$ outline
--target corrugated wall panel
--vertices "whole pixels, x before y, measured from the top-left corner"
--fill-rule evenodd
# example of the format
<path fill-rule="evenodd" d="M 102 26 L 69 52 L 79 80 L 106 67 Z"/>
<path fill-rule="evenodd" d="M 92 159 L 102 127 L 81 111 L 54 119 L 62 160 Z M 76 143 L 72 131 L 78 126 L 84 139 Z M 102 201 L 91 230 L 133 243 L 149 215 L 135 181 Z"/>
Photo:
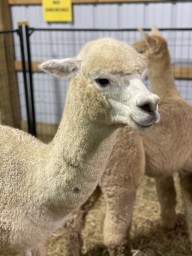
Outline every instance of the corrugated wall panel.
<path fill-rule="evenodd" d="M 144 21 L 145 27 L 150 27 L 155 24 L 156 25 L 159 27 L 163 28 L 164 27 L 171 27 L 172 25 L 172 8 L 174 8 L 174 5 L 170 3 L 163 3 L 165 4 L 159 3 L 153 3 L 145 7 L 145 14 Z"/>
<path fill-rule="evenodd" d="M 144 23 L 145 15 L 145 5 L 143 4 L 123 4 L 119 6 L 119 27 L 122 28 L 134 28 L 143 27 Z"/>
<path fill-rule="evenodd" d="M 106 5 L 101 5 L 95 6 L 94 11 L 94 27 L 97 28 L 118 28 L 119 26 L 118 22 L 119 14 L 118 9 L 119 11 L 119 5 L 112 5 L 104 4 Z"/>
<path fill-rule="evenodd" d="M 92 5 L 75 5 L 73 11 L 74 9 L 74 22 L 73 26 L 75 27 L 82 28 L 93 28 L 94 26 L 94 13 L 95 7 Z"/>
<path fill-rule="evenodd" d="M 192 26 L 191 13 L 192 15 L 192 2 L 185 2 L 181 3 L 156 3 L 144 4 L 140 3 L 136 4 L 130 4 L 126 3 L 118 4 L 97 4 L 93 5 L 89 4 L 85 5 L 73 5 L 74 19 L 74 23 L 47 23 L 43 20 L 42 13 L 42 7 L 38 5 L 36 6 L 12 6 L 11 11 L 12 9 L 13 24 L 14 28 L 17 27 L 17 22 L 23 20 L 29 20 L 31 26 L 38 27 L 60 27 L 71 28 L 69 27 L 78 28 L 120 28 L 143 27 L 149 27 L 155 24 L 160 27 L 188 27 Z"/>
<path fill-rule="evenodd" d="M 179 3 L 177 4 L 176 13 L 176 26 L 179 27 L 184 27 L 189 26 L 187 27 L 192 27 L 192 2 L 188 2 L 184 4 L 183 3 Z"/>

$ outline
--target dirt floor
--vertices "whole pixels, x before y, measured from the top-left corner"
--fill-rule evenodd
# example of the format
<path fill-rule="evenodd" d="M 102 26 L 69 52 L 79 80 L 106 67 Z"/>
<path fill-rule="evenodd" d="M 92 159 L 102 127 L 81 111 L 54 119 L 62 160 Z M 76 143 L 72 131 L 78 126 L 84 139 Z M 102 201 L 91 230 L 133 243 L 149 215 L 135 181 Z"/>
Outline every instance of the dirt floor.
<path fill-rule="evenodd" d="M 150 178 L 145 177 L 138 191 L 131 232 L 131 241 L 133 249 L 140 251 L 135 256 L 192 256 L 190 249 L 184 217 L 184 212 L 182 204 L 181 195 L 177 178 L 175 178 L 176 184 L 178 207 L 177 205 L 178 220 L 178 224 L 176 229 L 172 231 L 167 231 L 163 229 L 160 216 L 159 206 L 154 185 L 154 180 Z M 107 255 L 105 249 L 103 249 L 102 240 L 102 231 L 105 209 L 105 204 L 103 198 L 101 196 L 92 209 L 90 209 L 85 219 L 85 223 L 81 233 L 83 241 L 82 250 L 82 255 L 96 256 Z M 72 225 L 70 222 L 65 228 L 62 228 L 55 233 L 50 239 L 48 247 L 48 252 L 49 256 L 64 256 L 68 255 L 70 250 L 76 247 L 75 242 L 77 235 L 75 236 L 70 234 Z M 75 256 L 75 248 L 74 250 L 74 254 L 71 254 Z M 100 251 L 97 250 L 101 247 Z"/>

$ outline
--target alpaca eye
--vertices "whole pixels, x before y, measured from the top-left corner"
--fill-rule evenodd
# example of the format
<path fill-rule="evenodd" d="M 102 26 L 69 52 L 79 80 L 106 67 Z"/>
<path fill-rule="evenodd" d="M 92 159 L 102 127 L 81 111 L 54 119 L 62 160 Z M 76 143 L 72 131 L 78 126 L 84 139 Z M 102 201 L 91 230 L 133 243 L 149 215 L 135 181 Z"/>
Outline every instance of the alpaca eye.
<path fill-rule="evenodd" d="M 108 86 L 110 83 L 110 81 L 108 79 L 104 78 L 98 78 L 94 80 L 96 81 L 96 83 L 103 88 Z"/>

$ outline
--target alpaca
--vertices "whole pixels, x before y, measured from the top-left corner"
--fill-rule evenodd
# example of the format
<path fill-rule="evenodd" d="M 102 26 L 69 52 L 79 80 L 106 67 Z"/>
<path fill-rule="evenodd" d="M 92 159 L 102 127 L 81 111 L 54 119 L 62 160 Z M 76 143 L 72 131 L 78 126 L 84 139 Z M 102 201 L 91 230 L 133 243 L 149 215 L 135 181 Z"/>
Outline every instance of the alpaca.
<path fill-rule="evenodd" d="M 41 64 L 41 69 L 57 77 L 71 77 L 66 99 L 65 110 L 57 132 L 51 143 L 45 144 L 22 131 L 10 127 L 0 126 L 0 159 L 0 255 L 44 255 L 43 246 L 49 236 L 69 218 L 70 214 L 80 207 L 88 198 L 94 190 L 100 179 L 105 168 L 115 137 L 117 128 L 126 125 L 142 130 L 159 121 L 159 114 L 157 110 L 158 97 L 147 90 L 142 81 L 142 73 L 146 66 L 146 58 L 135 51 L 133 47 L 114 39 L 106 38 L 93 41 L 84 46 L 76 58 L 57 60 L 50 60 Z"/>
<path fill-rule="evenodd" d="M 143 172 L 150 176 L 155 177 L 156 181 L 158 195 L 161 206 L 161 215 L 164 226 L 170 229 L 174 227 L 176 223 L 176 215 L 175 211 L 176 197 L 173 183 L 172 174 L 180 171 L 181 183 L 184 192 L 187 210 L 187 220 L 189 229 L 190 239 L 192 230 L 190 222 L 190 207 L 191 209 L 189 184 L 191 176 L 192 157 L 190 147 L 192 141 L 189 128 L 192 124 L 192 107 L 181 98 L 176 88 L 173 76 L 171 62 L 166 40 L 162 37 L 158 31 L 153 29 L 152 36 L 145 35 L 145 39 L 134 44 L 134 47 L 141 53 L 148 55 L 149 61 L 149 71 L 148 76 L 152 85 L 152 91 L 157 93 L 162 98 L 159 106 L 161 117 L 160 124 L 143 133 L 139 133 L 132 131 L 126 127 L 120 130 L 118 134 L 117 139 L 101 183 L 101 187 L 107 204 L 107 210 L 104 229 L 104 235 L 105 243 L 108 247 L 112 255 L 131 255 L 126 238 L 126 233 L 130 226 L 133 207 L 135 199 L 136 189 L 141 179 Z M 135 135 L 135 145 L 133 142 L 133 132 Z M 127 247 L 124 254 L 121 252 Z M 129 146 L 129 151 L 125 151 Z"/>
<path fill-rule="evenodd" d="M 149 62 L 148 66 L 149 70 L 148 75 L 152 85 L 152 91 L 159 95 L 161 99 L 159 104 L 159 108 L 161 119 L 160 123 L 143 132 L 134 131 L 127 126 L 119 130 L 110 158 L 100 184 L 107 207 L 104 225 L 104 242 L 108 249 L 110 256 L 126 256 L 131 254 L 129 239 L 129 231 L 131 223 L 133 208 L 135 202 L 136 192 L 144 173 L 155 178 L 156 182 L 157 192 L 161 208 L 161 214 L 163 225 L 170 230 L 176 226 L 176 214 L 175 210 L 176 202 L 176 195 L 172 175 L 177 172 L 179 173 L 186 207 L 186 215 L 190 241 L 192 242 L 192 190 L 190 184 L 192 180 L 192 138 L 191 134 L 192 120 L 192 107 L 180 97 L 174 81 L 171 60 L 166 40 L 162 37 L 157 29 L 152 29 L 152 36 L 145 34 L 145 38 L 133 45 L 137 51 L 146 55 Z"/>

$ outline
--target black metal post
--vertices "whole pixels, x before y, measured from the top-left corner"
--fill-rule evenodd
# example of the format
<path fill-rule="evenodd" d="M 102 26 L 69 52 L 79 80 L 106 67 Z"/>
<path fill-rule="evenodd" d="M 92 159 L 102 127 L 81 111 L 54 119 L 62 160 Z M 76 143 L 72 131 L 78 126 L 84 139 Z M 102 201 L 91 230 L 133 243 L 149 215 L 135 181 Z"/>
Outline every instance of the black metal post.
<path fill-rule="evenodd" d="M 34 104 L 33 83 L 32 72 L 31 57 L 30 46 L 29 37 L 30 35 L 27 22 L 20 22 L 18 32 L 19 30 L 20 42 L 21 53 L 22 63 L 22 68 L 24 83 L 25 94 L 26 106 L 27 114 L 28 132 L 34 136 L 36 136 L 36 131 L 35 110 Z"/>
<path fill-rule="evenodd" d="M 32 63 L 31 57 L 30 40 L 30 36 L 31 34 L 29 29 L 28 24 L 25 26 L 26 38 L 27 55 L 28 61 L 28 66 L 29 84 L 30 97 L 31 103 L 30 101 L 31 109 L 31 121 L 32 119 L 31 126 L 31 130 L 33 135 L 36 136 L 36 127 L 35 110 L 34 98 L 33 81 Z"/>

